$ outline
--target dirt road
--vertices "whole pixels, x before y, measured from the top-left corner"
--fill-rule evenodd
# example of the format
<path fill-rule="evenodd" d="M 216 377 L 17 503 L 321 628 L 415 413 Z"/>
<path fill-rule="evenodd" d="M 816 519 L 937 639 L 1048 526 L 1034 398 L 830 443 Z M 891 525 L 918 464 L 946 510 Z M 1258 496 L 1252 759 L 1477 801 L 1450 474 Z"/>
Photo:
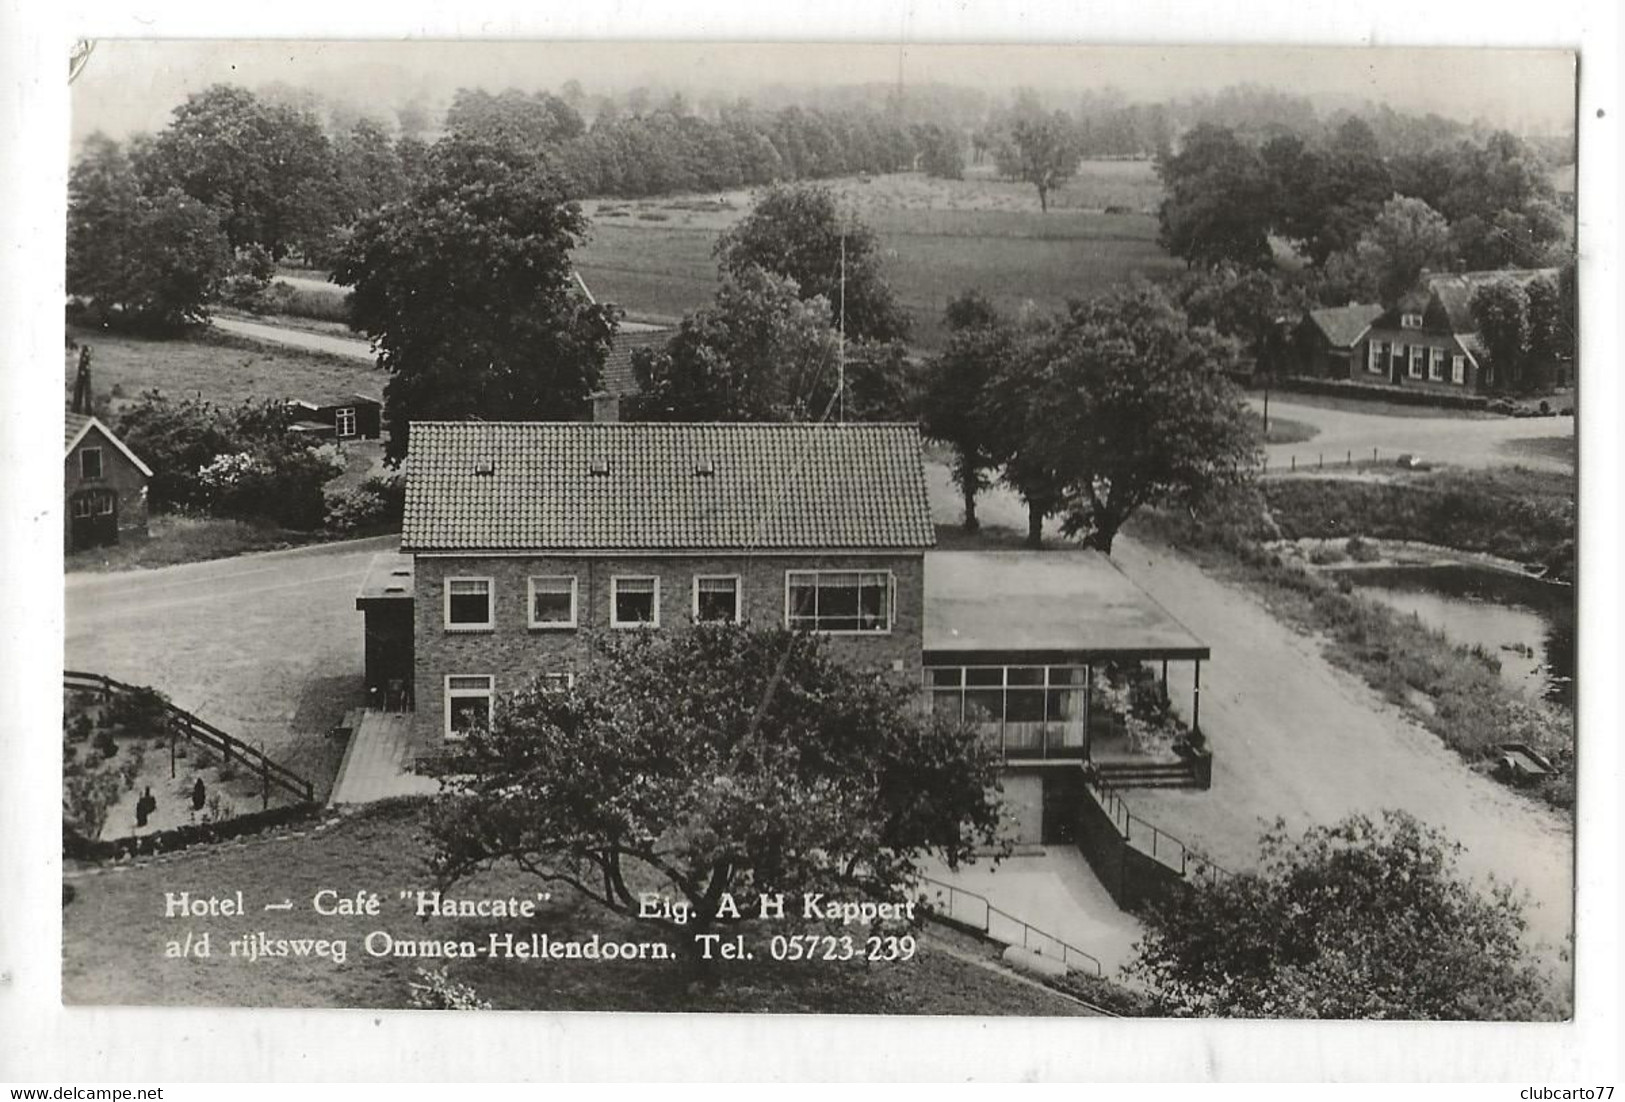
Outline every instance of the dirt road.
<path fill-rule="evenodd" d="M 175 703 L 249 742 L 263 742 L 271 754 L 300 735 L 325 730 L 362 691 L 362 623 L 353 601 L 372 555 L 398 543 L 398 535 L 163 568 L 103 574 L 73 574 L 66 579 L 66 666 L 154 687 L 170 695 Z"/>
<path fill-rule="evenodd" d="M 1466 846 L 1462 866 L 1476 878 L 1494 877 L 1526 889 L 1537 906 L 1530 914 L 1531 934 L 1550 945 L 1561 945 L 1572 927 L 1573 833 L 1570 820 L 1469 770 L 1456 754 L 1381 699 L 1362 682 L 1332 667 L 1320 654 L 1317 643 L 1281 624 L 1254 597 L 1208 576 L 1187 560 L 1120 535 L 1114 547 L 1113 561 L 1210 646 L 1214 656 L 1202 669 L 1202 725 L 1215 747 L 1215 779 L 1211 791 L 1133 791 L 1129 801 L 1139 814 L 1232 867 L 1248 867 L 1256 858 L 1256 841 L 1265 824 L 1280 816 L 1293 828 L 1336 821 L 1349 813 L 1403 808 Z M 1025 530 L 1021 504 L 1005 490 L 994 490 L 978 501 L 983 524 Z M 960 510 L 945 468 L 931 465 L 933 508 L 939 522 L 955 522 Z M 1175 704 L 1189 714 L 1190 670 L 1169 672 Z"/>
<path fill-rule="evenodd" d="M 253 340 L 282 345 L 374 363 L 377 359 L 366 339 L 340 337 L 232 318 L 216 317 L 211 323 L 216 329 Z"/>
<path fill-rule="evenodd" d="M 1270 415 L 1317 426 L 1321 432 L 1310 440 L 1298 443 L 1271 445 L 1265 449 L 1271 473 L 1288 469 L 1295 455 L 1298 468 L 1312 467 L 1322 456 L 1328 464 L 1343 463 L 1351 452 L 1354 461 L 1370 460 L 1373 448 L 1377 448 L 1379 460 L 1391 462 L 1403 453 L 1419 455 L 1432 462 L 1468 466 L 1522 465 L 1533 469 L 1572 472 L 1575 464 L 1555 457 L 1506 447 L 1510 442 L 1574 437 L 1575 423 L 1572 417 L 1526 418 L 1400 417 L 1299 404 L 1271 397 Z M 1262 407 L 1261 399 L 1248 399 L 1256 410 Z"/>

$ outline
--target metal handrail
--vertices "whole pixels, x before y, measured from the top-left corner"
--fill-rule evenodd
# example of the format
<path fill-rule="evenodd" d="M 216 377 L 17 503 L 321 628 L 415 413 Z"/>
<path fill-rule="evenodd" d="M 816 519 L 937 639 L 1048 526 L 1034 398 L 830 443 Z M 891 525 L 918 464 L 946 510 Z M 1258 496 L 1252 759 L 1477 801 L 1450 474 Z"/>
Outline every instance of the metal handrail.
<path fill-rule="evenodd" d="M 1044 956 L 1043 944 L 1048 943 L 1058 948 L 1058 955 L 1064 966 L 1082 969 L 1086 966 L 1074 964 L 1074 957 L 1086 962 L 1096 976 L 1103 975 L 1102 963 L 1095 956 L 1037 928 L 993 904 L 987 897 L 929 876 L 920 875 L 921 882 L 948 891 L 948 904 L 947 917 L 962 921 L 955 915 L 954 900 L 956 895 L 968 897 L 980 903 L 984 912 L 981 923 L 967 922 L 996 940 L 1005 941 L 992 933 L 992 916 L 997 915 L 1022 929 L 1022 948 Z M 922 896 L 927 905 L 932 906 L 931 900 Z M 1036 940 L 1041 944 L 1037 949 L 1031 943 Z"/>
<path fill-rule="evenodd" d="M 314 802 L 314 786 L 312 782 L 253 747 L 167 701 L 161 701 L 164 711 L 176 728 L 190 740 L 213 746 L 222 752 L 228 763 L 234 754 L 269 783 L 274 783 L 307 802 Z M 69 689 L 98 692 L 105 700 L 115 691 L 134 692 L 139 688 L 102 674 L 64 670 L 64 686 Z"/>
<path fill-rule="evenodd" d="M 1087 778 L 1086 783 L 1102 808 L 1112 820 L 1124 842 L 1149 855 L 1170 869 L 1176 869 L 1182 877 L 1187 876 L 1192 864 L 1209 867 L 1225 875 L 1230 875 L 1228 870 L 1195 850 L 1181 839 L 1163 830 L 1134 812 L 1118 791 L 1096 774 Z M 1149 848 L 1137 839 L 1133 829 L 1136 823 L 1149 837 Z"/>

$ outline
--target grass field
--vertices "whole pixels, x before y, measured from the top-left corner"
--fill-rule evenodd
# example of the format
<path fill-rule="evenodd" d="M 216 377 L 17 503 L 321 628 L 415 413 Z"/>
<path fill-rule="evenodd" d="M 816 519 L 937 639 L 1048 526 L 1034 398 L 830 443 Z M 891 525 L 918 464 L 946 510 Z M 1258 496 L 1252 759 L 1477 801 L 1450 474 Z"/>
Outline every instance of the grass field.
<path fill-rule="evenodd" d="M 1048 213 L 1040 213 L 1033 187 L 994 179 L 986 170 L 973 170 L 964 181 L 944 181 L 911 174 L 830 181 L 839 203 L 876 231 L 888 279 L 915 323 L 914 342 L 931 349 L 942 341 L 940 316 L 948 299 L 966 289 L 979 288 L 999 305 L 1013 311 L 1029 300 L 1044 309 L 1120 284 L 1134 275 L 1178 271 L 1182 265 L 1156 245 L 1155 207 L 1161 188 L 1146 162 L 1091 162 L 1056 196 Z M 750 194 L 734 191 L 699 203 L 692 196 L 634 202 L 590 202 L 583 205 L 594 220 L 590 242 L 576 254 L 579 268 L 597 296 L 623 305 L 635 318 L 672 320 L 710 300 L 718 277 L 712 249 L 718 234 L 750 211 Z M 1128 207 L 1128 213 L 1102 213 L 1107 205 Z"/>
<path fill-rule="evenodd" d="M 174 339 L 154 339 L 69 327 L 68 334 L 76 343 L 91 345 L 94 388 L 98 398 L 112 394 L 113 413 L 148 389 L 157 389 L 173 399 L 197 394 L 218 405 L 235 405 L 245 400 L 279 399 L 380 391 L 383 381 L 378 372 L 361 362 L 289 348 L 267 346 L 205 329 Z M 70 394 L 78 353 L 71 352 L 65 358 L 64 387 Z"/>
<path fill-rule="evenodd" d="M 396 1008 L 408 1006 L 417 966 L 447 964 L 451 979 L 471 984 L 498 1009 L 904 1014 L 1066 1015 L 1084 1012 L 1073 1003 L 925 944 L 910 962 L 774 963 L 764 949 L 777 927 L 747 931 L 761 947 L 756 960 L 718 965 L 722 981 L 715 989 L 692 991 L 685 964 L 671 960 L 598 961 L 430 960 L 367 956 L 361 944 L 369 932 L 383 929 L 398 939 L 472 939 L 484 944 L 491 932 L 546 933 L 553 938 L 657 941 L 660 933 L 614 915 L 554 884 L 534 919 L 417 919 L 398 900 L 397 889 L 432 888 L 420 804 L 389 801 L 317 834 L 192 852 L 165 864 L 73 880 L 76 897 L 63 911 L 63 998 L 65 1003 Z M 229 938 L 262 929 L 271 938 L 307 937 L 345 940 L 346 962 L 272 958 L 250 963 L 229 957 Z M 185 891 L 202 897 L 242 890 L 250 919 L 177 920 L 164 918 L 163 893 Z M 321 917 L 311 912 L 311 898 L 321 888 L 380 892 L 383 913 L 377 918 Z M 530 898 L 545 886 L 508 868 L 497 868 L 457 888 L 456 898 Z M 211 932 L 211 959 L 165 959 L 165 942 L 183 936 Z M 292 912 L 262 912 L 262 903 L 293 899 Z"/>

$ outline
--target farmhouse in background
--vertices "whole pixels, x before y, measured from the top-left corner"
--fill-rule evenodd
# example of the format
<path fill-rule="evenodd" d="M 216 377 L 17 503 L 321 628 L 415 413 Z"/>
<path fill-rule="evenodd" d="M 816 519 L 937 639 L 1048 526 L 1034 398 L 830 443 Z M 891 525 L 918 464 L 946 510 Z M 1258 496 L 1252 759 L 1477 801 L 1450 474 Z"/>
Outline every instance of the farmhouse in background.
<path fill-rule="evenodd" d="M 153 471 L 96 417 L 68 410 L 65 416 L 65 550 L 70 553 L 92 547 L 109 545 L 148 535 L 148 485 Z"/>
<path fill-rule="evenodd" d="M 1470 305 L 1474 294 L 1481 287 L 1502 278 L 1525 284 L 1539 277 L 1556 277 L 1555 268 L 1424 274 L 1418 285 L 1389 307 L 1361 304 L 1310 310 L 1299 327 L 1297 373 L 1303 377 L 1347 382 L 1391 394 L 1395 388 L 1445 395 L 1481 395 L 1493 391 L 1543 385 L 1566 385 L 1569 373 L 1567 364 L 1531 365 L 1541 378 L 1497 378 L 1485 352 Z"/>
<path fill-rule="evenodd" d="M 290 431 L 332 439 L 342 442 L 352 440 L 374 440 L 380 437 L 382 425 L 382 402 L 378 398 L 357 394 L 329 398 L 319 403 L 293 398 L 287 401 L 290 419 Z"/>
<path fill-rule="evenodd" d="M 365 618 L 367 682 L 373 707 L 416 714 L 388 718 L 411 746 L 362 751 L 367 760 L 411 762 L 489 722 L 500 695 L 541 680 L 566 687 L 591 666 L 593 632 L 682 630 L 697 621 L 743 622 L 819 633 L 836 658 L 918 688 L 935 712 L 976 724 L 1005 762 L 1004 788 L 1024 841 L 1070 832 L 1086 762 L 1115 784 L 1207 786 L 1211 757 L 1199 745 L 1183 756 L 1168 744 L 1148 750 L 1096 693 L 1108 675 L 1138 671 L 1140 690 L 1167 693 L 1169 662 L 1192 663 L 1190 727 L 1199 732 L 1200 666 L 1210 651 L 1105 557 L 1090 551 L 937 551 L 919 432 L 913 424 L 425 423 L 412 426 L 402 552 L 379 555 L 356 601 Z"/>

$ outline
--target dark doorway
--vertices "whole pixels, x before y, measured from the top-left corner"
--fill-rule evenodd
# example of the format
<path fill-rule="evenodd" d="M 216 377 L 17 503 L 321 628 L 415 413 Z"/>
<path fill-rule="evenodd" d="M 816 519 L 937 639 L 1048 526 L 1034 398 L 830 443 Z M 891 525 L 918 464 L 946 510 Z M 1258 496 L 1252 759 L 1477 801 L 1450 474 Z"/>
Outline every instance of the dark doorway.
<path fill-rule="evenodd" d="M 1068 845 L 1074 843 L 1078 793 L 1078 785 L 1072 777 L 1052 773 L 1044 775 L 1042 790 L 1042 812 L 1041 843 L 1047 845 Z"/>
<path fill-rule="evenodd" d="M 72 550 L 79 550 L 92 547 L 112 545 L 118 543 L 118 501 L 116 493 L 105 488 L 79 492 L 70 499 L 71 518 L 70 523 Z"/>

